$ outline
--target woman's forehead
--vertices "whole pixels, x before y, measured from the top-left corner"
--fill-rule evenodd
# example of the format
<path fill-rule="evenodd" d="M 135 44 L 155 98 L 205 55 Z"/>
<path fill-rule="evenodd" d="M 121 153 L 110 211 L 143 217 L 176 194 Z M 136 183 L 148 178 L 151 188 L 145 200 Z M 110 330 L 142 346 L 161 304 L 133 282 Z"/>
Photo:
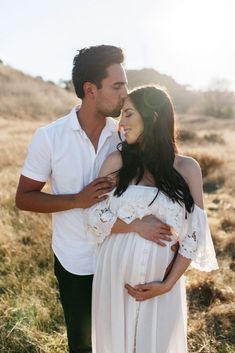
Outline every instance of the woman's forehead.
<path fill-rule="evenodd" d="M 130 109 L 135 109 L 135 108 L 130 98 L 128 96 L 126 99 L 125 97 L 123 108 L 123 110 Z"/>

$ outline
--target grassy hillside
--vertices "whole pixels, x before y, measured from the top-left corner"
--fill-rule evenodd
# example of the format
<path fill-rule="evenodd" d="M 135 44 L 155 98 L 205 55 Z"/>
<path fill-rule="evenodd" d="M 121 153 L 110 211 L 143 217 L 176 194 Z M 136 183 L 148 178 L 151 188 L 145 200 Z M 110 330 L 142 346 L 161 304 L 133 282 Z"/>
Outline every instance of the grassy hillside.
<path fill-rule="evenodd" d="M 63 116 L 70 108 L 77 101 L 73 93 L 67 91 L 51 83 L 43 81 L 41 78 L 34 78 L 10 67 L 0 64 L 0 117 L 7 119 L 11 119 L 15 118 L 23 120 L 33 119 L 31 120 L 46 119 L 54 119 L 59 116 Z"/>
<path fill-rule="evenodd" d="M 148 68 L 150 69 L 132 70 L 127 70 L 128 85 L 131 89 L 137 87 L 135 86 L 150 84 L 159 84 L 167 89 L 171 96 L 173 100 L 175 108 L 178 112 L 185 112 L 189 110 L 189 109 L 193 109 L 201 103 L 203 99 L 201 93 L 194 91 L 190 90 L 185 86 L 178 83 L 171 77 L 167 75 L 162 74 L 155 70 Z"/>
<path fill-rule="evenodd" d="M 53 275 L 53 258 L 50 247 L 51 230 L 50 215 L 37 214 L 18 211 L 14 203 L 14 195 L 21 168 L 32 133 L 37 127 L 45 124 L 55 117 L 69 111 L 75 100 L 74 96 L 53 85 L 36 80 L 10 68 L 0 66 L 1 81 L 5 74 L 5 91 L 0 90 L 0 198 L 1 202 L 0 217 L 0 352 L 9 353 L 66 353 L 66 339 L 63 318 L 59 303 L 55 279 Z M 201 273 L 196 271 L 188 271 L 187 278 L 189 313 L 189 353 L 235 353 L 235 306 L 234 293 L 235 249 L 234 245 L 235 229 L 235 144 L 234 140 L 235 120 L 225 120 L 192 115 L 181 115 L 178 119 L 181 152 L 194 156 L 201 164 L 204 177 L 205 203 L 220 265 L 220 270 L 210 274 Z M 15 79 L 11 78 L 11 72 Z"/>

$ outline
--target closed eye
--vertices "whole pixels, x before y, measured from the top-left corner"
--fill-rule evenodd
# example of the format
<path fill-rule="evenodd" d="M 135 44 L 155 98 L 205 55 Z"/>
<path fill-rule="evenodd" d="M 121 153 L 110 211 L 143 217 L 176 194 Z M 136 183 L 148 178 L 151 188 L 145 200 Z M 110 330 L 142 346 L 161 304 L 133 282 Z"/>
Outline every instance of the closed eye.
<path fill-rule="evenodd" d="M 118 83 L 116 84 L 112 87 L 116 90 L 118 90 L 122 88 L 123 84 L 122 83 Z"/>

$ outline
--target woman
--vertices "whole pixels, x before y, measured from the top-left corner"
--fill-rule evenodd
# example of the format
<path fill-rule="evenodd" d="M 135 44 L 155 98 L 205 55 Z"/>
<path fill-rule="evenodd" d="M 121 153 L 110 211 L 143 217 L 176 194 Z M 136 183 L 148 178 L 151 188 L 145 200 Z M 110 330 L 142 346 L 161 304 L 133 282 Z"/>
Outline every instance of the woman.
<path fill-rule="evenodd" d="M 93 287 L 93 353 L 187 353 L 186 330 L 187 318 L 184 273 L 190 264 L 199 269 L 209 271 L 218 267 L 205 213 L 203 207 L 201 170 L 197 162 L 191 158 L 178 154 L 174 132 L 174 113 L 172 103 L 168 95 L 163 89 L 155 87 L 142 87 L 131 92 L 124 104 L 120 125 L 126 140 L 121 143 L 120 150 L 109 156 L 100 172 L 100 176 L 108 175 L 113 177 L 117 186 L 109 195 L 108 199 L 92 207 L 88 212 L 87 225 L 93 239 L 99 244 L 97 266 Z M 153 215 L 171 227 L 174 238 L 163 247 L 141 237 L 136 233 L 112 234 L 112 228 L 118 218 L 129 224 L 137 218 L 141 219 L 147 215 Z M 166 271 L 174 256 L 170 246 L 178 240 L 180 244 L 179 250 L 169 274 L 166 275 Z"/>

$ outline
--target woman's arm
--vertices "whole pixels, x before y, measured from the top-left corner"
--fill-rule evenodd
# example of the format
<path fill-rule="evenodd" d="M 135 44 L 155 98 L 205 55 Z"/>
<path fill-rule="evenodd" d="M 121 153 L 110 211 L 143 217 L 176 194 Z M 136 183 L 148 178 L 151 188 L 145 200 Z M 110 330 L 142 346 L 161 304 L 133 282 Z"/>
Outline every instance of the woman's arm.
<path fill-rule="evenodd" d="M 191 262 L 191 260 L 186 258 L 179 254 L 177 255 L 171 270 L 166 279 L 161 282 L 157 281 L 152 282 L 145 284 L 140 284 L 133 287 L 128 284 L 124 285 L 130 295 L 136 299 L 136 301 L 143 301 L 169 292 L 181 276 L 184 274 Z"/>
<path fill-rule="evenodd" d="M 129 294 L 134 297 L 137 301 L 141 301 L 149 299 L 163 294 L 169 292 L 178 280 L 185 272 L 191 263 L 191 259 L 185 257 L 178 253 L 171 269 L 171 270 L 162 282 L 156 281 L 145 284 L 140 284 L 133 287 L 128 284 L 125 286 Z M 190 191 L 195 203 L 198 207 L 203 208 L 202 181 L 202 176 L 200 167 L 196 161 L 190 158 L 185 157 L 184 164 L 179 171 L 188 183 Z"/>

